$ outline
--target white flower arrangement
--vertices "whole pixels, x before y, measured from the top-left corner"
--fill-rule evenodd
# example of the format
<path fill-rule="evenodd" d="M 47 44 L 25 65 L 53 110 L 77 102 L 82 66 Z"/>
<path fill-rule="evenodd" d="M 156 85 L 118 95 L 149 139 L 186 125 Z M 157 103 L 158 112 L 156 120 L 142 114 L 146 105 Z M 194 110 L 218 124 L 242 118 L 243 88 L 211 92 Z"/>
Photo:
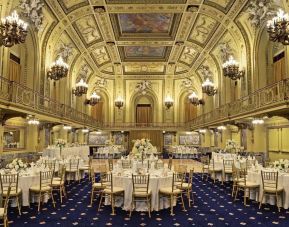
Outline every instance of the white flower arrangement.
<path fill-rule="evenodd" d="M 57 139 L 56 142 L 56 146 L 61 148 L 64 147 L 65 147 L 66 143 L 66 141 L 62 139 Z"/>
<path fill-rule="evenodd" d="M 150 140 L 146 138 L 141 138 L 143 139 L 139 139 L 132 141 L 134 144 L 134 146 L 132 152 L 134 154 L 141 154 L 141 153 L 150 151 L 153 147 L 153 146 L 150 141 Z"/>
<path fill-rule="evenodd" d="M 226 143 L 225 151 L 230 152 L 239 150 L 239 148 L 237 144 L 234 140 L 227 140 Z"/>
<path fill-rule="evenodd" d="M 112 145 L 112 141 L 110 140 L 106 140 L 105 143 L 105 145 Z"/>
<path fill-rule="evenodd" d="M 280 170 L 289 169 L 289 160 L 285 159 L 281 159 L 273 162 L 273 166 L 274 168 L 278 168 Z"/>
<path fill-rule="evenodd" d="M 15 158 L 17 159 L 15 159 L 10 163 L 6 165 L 6 168 L 11 169 L 11 170 L 14 169 L 17 171 L 19 171 L 21 169 L 26 169 L 28 166 L 28 164 L 23 162 L 21 159 Z"/>

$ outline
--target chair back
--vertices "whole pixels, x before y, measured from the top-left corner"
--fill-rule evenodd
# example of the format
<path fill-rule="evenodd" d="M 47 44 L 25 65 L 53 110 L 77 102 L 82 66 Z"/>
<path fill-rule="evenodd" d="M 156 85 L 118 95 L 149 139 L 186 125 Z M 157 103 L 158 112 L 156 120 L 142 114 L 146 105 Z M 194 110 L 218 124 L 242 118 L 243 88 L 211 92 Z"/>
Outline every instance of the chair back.
<path fill-rule="evenodd" d="M 44 171 L 42 172 L 41 170 L 40 175 L 40 190 L 43 190 L 41 189 L 46 188 L 51 186 L 54 172 L 52 171 Z"/>
<path fill-rule="evenodd" d="M 168 168 L 169 169 L 171 170 L 172 168 L 172 157 L 169 157 Z"/>
<path fill-rule="evenodd" d="M 273 172 L 261 171 L 262 180 L 263 190 L 264 188 L 276 190 L 278 186 L 278 172 Z"/>
<path fill-rule="evenodd" d="M 110 171 L 114 170 L 113 169 L 113 159 L 108 159 L 109 172 Z"/>
<path fill-rule="evenodd" d="M 155 168 L 158 169 L 163 169 L 164 167 L 164 163 L 162 162 L 156 162 L 155 164 Z"/>
<path fill-rule="evenodd" d="M 100 181 L 102 185 L 106 185 L 106 188 L 110 188 L 112 192 L 113 190 L 113 182 L 112 173 L 101 172 L 100 175 Z"/>
<path fill-rule="evenodd" d="M 225 172 L 228 171 L 233 171 L 233 169 L 234 161 L 232 160 L 223 160 L 223 167 Z"/>
<path fill-rule="evenodd" d="M 66 171 L 66 167 L 67 166 L 63 165 L 59 168 L 58 173 L 58 177 L 59 175 L 61 181 L 62 183 L 65 179 Z"/>
<path fill-rule="evenodd" d="M 248 169 L 252 167 L 254 164 L 255 166 L 256 160 L 250 160 L 246 159 L 246 169 Z"/>
<path fill-rule="evenodd" d="M 245 187 L 246 186 L 247 180 L 247 169 L 237 169 L 236 172 L 237 170 L 236 174 L 237 182 L 244 182 Z"/>
<path fill-rule="evenodd" d="M 191 184 L 192 186 L 193 182 L 194 169 L 190 169 L 189 173 L 188 184 Z"/>
<path fill-rule="evenodd" d="M 129 160 L 122 160 L 122 168 L 125 169 L 130 169 L 131 167 L 131 161 Z"/>
<path fill-rule="evenodd" d="M 149 183 L 150 175 L 132 175 L 133 191 L 133 193 L 141 193 L 148 194 L 149 188 Z"/>
<path fill-rule="evenodd" d="M 18 173 L 16 174 L 0 174 L 0 180 L 1 188 L 1 192 L 7 194 L 9 188 L 13 191 L 17 193 L 18 191 L 18 185 L 19 175 Z"/>
<path fill-rule="evenodd" d="M 69 162 L 69 170 L 72 171 L 78 171 L 79 167 L 79 159 L 70 159 Z"/>
<path fill-rule="evenodd" d="M 44 166 L 46 167 L 44 168 L 47 168 L 52 171 L 55 171 L 56 161 L 57 160 L 45 160 Z"/>
<path fill-rule="evenodd" d="M 175 172 L 174 174 L 173 172 L 172 187 L 172 192 L 178 188 L 178 186 L 182 185 L 185 181 L 185 173 L 181 172 Z"/>
<path fill-rule="evenodd" d="M 91 178 L 92 184 L 92 185 L 96 182 L 95 179 L 95 173 L 94 168 L 93 169 L 91 166 L 90 171 L 89 173 Z"/>

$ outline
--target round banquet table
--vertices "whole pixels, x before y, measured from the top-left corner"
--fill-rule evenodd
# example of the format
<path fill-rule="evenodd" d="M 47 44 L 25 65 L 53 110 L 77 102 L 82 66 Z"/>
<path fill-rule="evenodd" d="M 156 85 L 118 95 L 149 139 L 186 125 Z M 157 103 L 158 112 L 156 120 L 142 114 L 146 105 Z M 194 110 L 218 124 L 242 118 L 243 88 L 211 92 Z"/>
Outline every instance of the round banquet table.
<path fill-rule="evenodd" d="M 161 209 L 168 208 L 169 206 L 169 200 L 165 198 L 160 200 L 160 207 L 158 207 L 159 193 L 159 189 L 162 187 L 172 187 L 172 173 L 168 172 L 166 177 L 163 174 L 163 169 L 160 170 L 154 170 L 150 175 L 149 184 L 149 188 L 152 192 L 151 211 L 155 210 L 157 211 Z M 123 171 L 121 176 L 118 176 L 118 174 L 113 174 L 113 185 L 117 187 L 122 187 L 125 192 L 125 201 L 121 198 L 117 198 L 115 205 L 119 207 L 123 205 L 123 209 L 128 211 L 131 207 L 133 187 L 132 180 L 131 170 Z M 137 202 L 135 210 L 138 211 L 146 211 L 147 207 L 145 202 Z M 109 200 L 106 198 L 106 205 L 109 205 Z"/>
<path fill-rule="evenodd" d="M 282 187 L 284 188 L 283 195 L 283 200 L 282 198 L 283 204 L 279 204 L 285 209 L 288 209 L 289 207 L 289 174 L 287 173 L 280 173 L 279 171 L 278 180 L 278 186 Z M 254 200 L 258 201 L 261 199 L 261 195 L 263 191 L 262 183 L 262 179 L 261 172 L 259 171 L 254 171 L 250 170 L 252 171 L 248 171 L 248 181 L 251 181 L 259 184 L 260 185 L 259 192 L 258 194 L 254 192 L 254 189 L 250 194 L 250 198 Z M 265 196 L 267 197 L 263 199 L 262 203 L 268 203 L 271 205 L 275 205 L 276 201 L 276 200 L 275 196 Z M 266 171 L 266 169 L 263 170 Z M 279 200 L 280 202 L 282 201 L 280 200 Z M 258 195 L 259 193 L 259 197 Z"/>

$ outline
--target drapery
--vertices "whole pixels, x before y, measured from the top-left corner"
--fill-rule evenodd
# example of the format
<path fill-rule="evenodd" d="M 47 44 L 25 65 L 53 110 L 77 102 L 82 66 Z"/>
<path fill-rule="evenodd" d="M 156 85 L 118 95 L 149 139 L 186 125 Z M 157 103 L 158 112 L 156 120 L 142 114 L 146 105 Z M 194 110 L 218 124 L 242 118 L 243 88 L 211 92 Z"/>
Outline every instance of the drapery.
<path fill-rule="evenodd" d="M 152 122 L 152 109 L 150 104 L 138 104 L 136 108 L 136 123 L 147 124 Z"/>
<path fill-rule="evenodd" d="M 21 69 L 21 67 L 19 63 L 15 62 L 15 61 L 10 59 L 9 62 L 9 70 L 8 74 L 9 76 L 9 80 L 14 81 L 20 83 Z"/>
<path fill-rule="evenodd" d="M 284 53 L 279 54 L 278 56 L 274 57 L 273 70 L 274 68 L 274 76 L 275 82 L 279 81 L 285 78 L 286 75 L 285 70 L 285 57 Z"/>
<path fill-rule="evenodd" d="M 91 116 L 97 120 L 101 122 L 103 121 L 103 114 L 102 116 L 103 110 L 103 102 L 100 102 L 98 103 L 94 106 L 92 106 L 91 111 Z"/>
<path fill-rule="evenodd" d="M 130 143 L 130 150 L 131 150 L 134 144 L 130 141 L 138 139 L 146 138 L 150 139 L 153 146 L 156 146 L 158 151 L 162 151 L 163 147 L 163 136 L 162 131 L 150 130 L 139 130 L 135 131 L 130 131 L 129 137 Z"/>
<path fill-rule="evenodd" d="M 197 117 L 197 106 L 194 105 L 188 102 L 185 102 L 185 122 L 189 121 Z"/>

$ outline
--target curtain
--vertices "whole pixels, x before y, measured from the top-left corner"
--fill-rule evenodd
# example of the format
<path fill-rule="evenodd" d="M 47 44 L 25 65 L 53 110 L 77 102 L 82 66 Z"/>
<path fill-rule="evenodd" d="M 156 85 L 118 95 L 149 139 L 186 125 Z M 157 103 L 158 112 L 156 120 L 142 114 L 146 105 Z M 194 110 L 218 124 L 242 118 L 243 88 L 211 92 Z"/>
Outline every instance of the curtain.
<path fill-rule="evenodd" d="M 133 146 L 133 143 L 130 141 L 138 139 L 146 138 L 150 139 L 153 146 L 156 146 L 158 151 L 162 151 L 163 147 L 163 136 L 162 131 L 150 130 L 144 131 L 146 130 L 140 130 L 136 131 L 130 131 L 129 137 L 130 143 L 129 142 L 130 150 L 131 150 Z"/>
<path fill-rule="evenodd" d="M 285 78 L 285 56 L 281 55 L 283 57 L 277 58 L 278 56 L 276 57 L 276 61 L 274 61 L 273 66 L 274 72 L 274 76 L 275 82 L 279 81 Z"/>
<path fill-rule="evenodd" d="M 136 111 L 136 123 L 147 124 L 152 122 L 152 120 L 151 105 L 149 104 L 145 105 L 147 104 L 139 104 L 138 106 L 137 104 Z"/>
<path fill-rule="evenodd" d="M 91 116 L 95 119 L 101 122 L 103 121 L 103 115 L 102 117 L 103 109 L 103 102 L 100 102 L 98 103 L 94 106 L 92 106 L 91 111 Z"/>
<path fill-rule="evenodd" d="M 20 83 L 20 80 L 21 68 L 20 64 L 10 59 L 9 62 L 9 69 L 8 73 L 9 77 L 9 80 L 14 81 Z"/>
<path fill-rule="evenodd" d="M 197 117 L 197 106 L 194 105 L 188 102 L 185 102 L 185 122 L 187 122 Z"/>

